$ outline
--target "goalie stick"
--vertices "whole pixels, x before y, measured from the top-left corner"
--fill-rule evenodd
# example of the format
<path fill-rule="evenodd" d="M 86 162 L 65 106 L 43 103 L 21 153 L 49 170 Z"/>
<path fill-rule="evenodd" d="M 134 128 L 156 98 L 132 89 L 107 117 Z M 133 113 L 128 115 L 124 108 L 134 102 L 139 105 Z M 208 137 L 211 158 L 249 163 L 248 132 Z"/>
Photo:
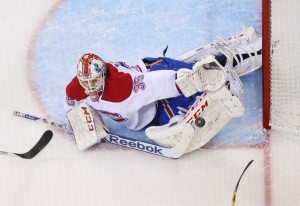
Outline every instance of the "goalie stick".
<path fill-rule="evenodd" d="M 103 138 L 100 142 L 105 142 L 125 147 L 145 152 L 157 155 L 174 159 L 177 159 L 183 155 L 185 151 L 191 140 L 190 138 L 182 138 L 179 143 L 175 146 L 171 148 L 164 147 L 131 138 L 116 134 L 110 133 L 108 133 L 107 137 Z M 72 132 L 72 128 L 68 124 L 64 124 L 48 120 L 49 119 L 42 118 L 28 114 L 17 111 L 13 111 L 14 116 L 20 117 L 38 122 L 44 123 L 52 126 L 62 128 L 68 131 L 68 132 Z M 191 129 L 195 129 L 191 126 L 190 124 Z"/>
<path fill-rule="evenodd" d="M 37 155 L 50 141 L 52 139 L 53 133 L 51 130 L 46 130 L 40 139 L 32 149 L 25 153 L 22 153 L 22 154 L 10 152 L 0 151 L 0 155 L 10 156 L 23 158 L 24 159 L 31 159 Z"/>

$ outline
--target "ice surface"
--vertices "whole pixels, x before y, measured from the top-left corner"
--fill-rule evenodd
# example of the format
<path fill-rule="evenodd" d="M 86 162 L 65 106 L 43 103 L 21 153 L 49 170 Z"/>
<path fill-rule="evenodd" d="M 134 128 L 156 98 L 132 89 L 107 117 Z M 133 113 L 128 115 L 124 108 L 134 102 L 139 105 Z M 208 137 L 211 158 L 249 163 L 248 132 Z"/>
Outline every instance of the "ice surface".
<path fill-rule="evenodd" d="M 13 117 L 11 112 L 15 109 L 40 116 L 51 117 L 58 121 L 65 121 L 62 106 L 65 85 L 73 76 L 78 57 L 84 52 L 95 52 L 109 60 L 125 60 L 134 64 L 138 58 L 146 56 L 159 56 L 166 45 L 169 45 L 168 57 L 176 57 L 193 48 L 207 43 L 219 36 L 225 37 L 237 33 L 241 30 L 241 23 L 254 26 L 257 30 L 261 31 L 261 0 L 203 0 L 167 1 L 145 0 L 138 1 L 128 0 L 97 1 L 87 0 L 42 0 L 13 1 L 3 0 L 0 9 L 0 23 L 1 27 L 0 40 L 1 77 L 0 130 L 0 150 L 23 153 L 33 146 L 46 129 L 53 129 L 54 137 L 44 150 L 33 159 L 28 161 L 4 157 L 0 157 L 0 206 L 66 206 L 100 205 L 111 206 L 121 205 L 136 206 L 165 206 L 200 205 L 213 206 L 230 205 L 234 187 L 243 169 L 250 160 L 255 160 L 244 175 L 237 193 L 236 205 L 279 206 L 298 205 L 300 188 L 299 136 L 291 137 L 286 133 L 271 132 L 265 139 L 261 132 L 261 92 L 256 87 L 261 83 L 260 70 L 242 79 L 245 85 L 243 99 L 247 109 L 246 115 L 241 119 L 232 121 L 206 148 L 184 156 L 176 161 L 116 146 L 105 144 L 98 145 L 85 152 L 77 152 L 74 140 L 62 131 L 29 121 Z M 113 130 L 127 132 L 124 128 L 112 124 Z M 135 136 L 142 136 L 141 132 Z"/>

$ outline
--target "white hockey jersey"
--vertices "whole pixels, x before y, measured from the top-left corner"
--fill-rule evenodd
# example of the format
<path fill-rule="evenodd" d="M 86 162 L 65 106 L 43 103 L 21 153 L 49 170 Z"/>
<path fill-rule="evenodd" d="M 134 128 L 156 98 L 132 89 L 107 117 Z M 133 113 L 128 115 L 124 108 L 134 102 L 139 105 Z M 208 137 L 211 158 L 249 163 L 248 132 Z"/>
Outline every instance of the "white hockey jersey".
<path fill-rule="evenodd" d="M 180 92 L 177 87 L 175 82 L 176 76 L 176 72 L 172 70 L 164 70 L 149 72 L 147 72 L 145 65 L 142 63 L 136 66 L 129 66 L 123 62 L 116 63 L 107 63 L 108 73 L 107 78 L 106 76 L 103 92 L 98 101 L 93 102 L 89 96 L 85 94 L 84 88 L 80 85 L 76 75 L 66 88 L 67 99 L 66 100 L 66 110 L 69 110 L 80 102 L 83 101 L 93 107 L 101 113 L 107 115 L 115 121 L 120 123 L 132 130 L 140 130 L 152 121 L 156 114 L 156 101 L 163 99 L 179 96 Z"/>

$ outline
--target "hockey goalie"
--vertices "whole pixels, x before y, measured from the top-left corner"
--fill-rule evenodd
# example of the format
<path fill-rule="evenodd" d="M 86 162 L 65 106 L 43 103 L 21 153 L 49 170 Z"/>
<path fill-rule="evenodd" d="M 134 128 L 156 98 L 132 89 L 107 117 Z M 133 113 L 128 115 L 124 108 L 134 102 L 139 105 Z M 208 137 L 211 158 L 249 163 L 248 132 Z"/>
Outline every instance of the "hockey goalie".
<path fill-rule="evenodd" d="M 77 74 L 66 87 L 66 105 L 67 117 L 73 130 L 77 145 L 79 150 L 84 150 L 99 142 L 108 135 L 108 130 L 102 120 L 100 115 L 106 115 L 116 122 L 123 125 L 131 130 L 140 130 L 145 129 L 145 134 L 159 145 L 169 148 L 175 147 L 184 140 L 189 142 L 185 145 L 184 154 L 202 147 L 210 140 L 233 118 L 242 116 L 245 110 L 239 98 L 243 91 L 243 86 L 239 77 L 249 73 L 261 67 L 261 37 L 252 26 L 244 29 L 240 34 L 226 39 L 221 39 L 187 53 L 176 60 L 164 57 L 154 58 L 142 58 L 138 65 L 130 66 L 123 62 L 111 62 L 102 60 L 98 55 L 89 53 L 82 55 L 77 66 Z"/>

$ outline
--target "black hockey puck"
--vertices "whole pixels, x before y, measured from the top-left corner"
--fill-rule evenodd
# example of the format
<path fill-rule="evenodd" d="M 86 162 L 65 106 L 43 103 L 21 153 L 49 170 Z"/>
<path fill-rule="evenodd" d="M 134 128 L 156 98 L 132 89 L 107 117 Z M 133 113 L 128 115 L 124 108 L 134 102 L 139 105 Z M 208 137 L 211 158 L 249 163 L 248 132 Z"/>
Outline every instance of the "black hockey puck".
<path fill-rule="evenodd" d="M 203 118 L 199 117 L 195 120 L 195 125 L 198 127 L 203 127 L 205 124 L 205 120 Z"/>

